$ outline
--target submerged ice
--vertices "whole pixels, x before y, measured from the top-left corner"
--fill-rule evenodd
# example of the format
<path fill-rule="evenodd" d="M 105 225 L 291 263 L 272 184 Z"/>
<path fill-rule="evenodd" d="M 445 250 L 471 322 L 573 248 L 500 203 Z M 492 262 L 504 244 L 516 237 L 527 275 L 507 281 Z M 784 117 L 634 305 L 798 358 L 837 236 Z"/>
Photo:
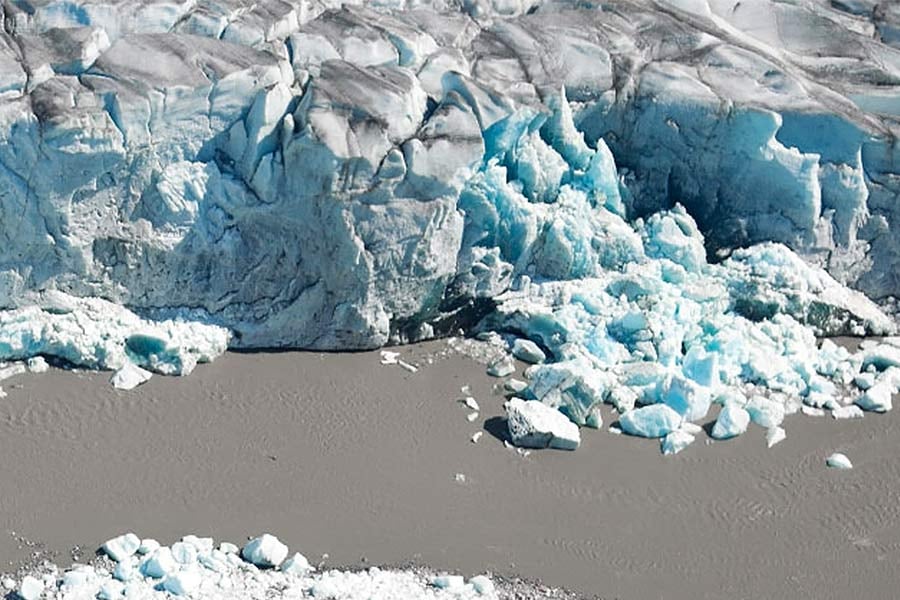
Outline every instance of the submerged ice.
<path fill-rule="evenodd" d="M 891 334 L 896 324 L 871 301 L 900 295 L 900 158 L 896 144 L 900 114 L 900 15 L 861 3 L 755 0 L 703 2 L 614 0 L 594 4 L 564 0 L 513 2 L 277 2 L 265 0 L 248 9 L 219 0 L 186 3 L 24 0 L 4 6 L 0 57 L 0 360 L 18 360 L 43 355 L 78 365 L 115 370 L 114 385 L 133 388 L 152 372 L 182 375 L 230 347 L 359 349 L 430 338 L 459 329 L 496 331 L 511 336 L 511 354 L 533 364 L 517 394 L 563 413 L 574 425 L 600 427 L 600 405 L 615 406 L 624 432 L 660 438 L 674 454 L 689 442 L 682 428 L 722 406 L 715 437 L 737 436 L 751 424 L 774 431 L 801 406 L 850 414 L 845 405 L 886 412 L 899 385 L 900 350 L 888 343 L 849 353 L 815 336 Z M 515 371 L 510 356 L 491 366 L 498 377 Z"/>

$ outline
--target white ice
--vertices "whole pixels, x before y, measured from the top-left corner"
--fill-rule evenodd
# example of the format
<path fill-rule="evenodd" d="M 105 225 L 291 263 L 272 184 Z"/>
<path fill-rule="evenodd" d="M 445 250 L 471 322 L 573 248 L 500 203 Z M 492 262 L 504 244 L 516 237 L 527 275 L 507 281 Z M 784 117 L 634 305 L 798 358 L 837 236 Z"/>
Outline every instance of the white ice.
<path fill-rule="evenodd" d="M 827 457 L 826 462 L 827 466 L 838 469 L 852 469 L 853 466 L 849 458 L 845 455 L 841 453 L 834 453 Z"/>
<path fill-rule="evenodd" d="M 528 401 L 513 397 L 505 403 L 509 431 L 513 444 L 521 447 L 534 448 L 553 448 L 567 450 L 574 450 L 580 445 L 580 434 L 577 426 L 557 410 L 537 401 Z"/>

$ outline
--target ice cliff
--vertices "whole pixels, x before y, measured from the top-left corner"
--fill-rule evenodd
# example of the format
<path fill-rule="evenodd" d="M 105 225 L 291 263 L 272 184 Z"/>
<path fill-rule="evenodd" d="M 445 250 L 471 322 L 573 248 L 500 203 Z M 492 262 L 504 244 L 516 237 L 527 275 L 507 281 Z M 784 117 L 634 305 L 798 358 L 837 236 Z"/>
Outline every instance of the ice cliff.
<path fill-rule="evenodd" d="M 613 0 L 606 2 L 446 0 L 427 3 L 262 0 L 138 1 L 22 0 L 3 4 L 0 54 L 0 359 L 47 354 L 83 365 L 117 368 L 128 361 L 164 373 L 179 373 L 232 347 L 367 348 L 430 337 L 464 326 L 515 332 L 538 344 L 552 365 L 583 365 L 582 380 L 599 371 L 631 386 L 664 386 L 640 398 L 644 403 L 692 393 L 691 385 L 766 383 L 808 399 L 821 375 L 861 373 L 863 360 L 824 368 L 812 334 L 886 334 L 895 327 L 862 292 L 877 300 L 900 294 L 900 46 L 900 13 L 895 6 L 864 0 Z M 758 339 L 780 359 L 774 365 L 733 349 Z M 571 403 L 569 417 L 585 423 L 594 405 Z M 612 384 L 590 397 L 619 404 Z M 714 370 L 705 361 L 710 353 L 727 356 Z"/>

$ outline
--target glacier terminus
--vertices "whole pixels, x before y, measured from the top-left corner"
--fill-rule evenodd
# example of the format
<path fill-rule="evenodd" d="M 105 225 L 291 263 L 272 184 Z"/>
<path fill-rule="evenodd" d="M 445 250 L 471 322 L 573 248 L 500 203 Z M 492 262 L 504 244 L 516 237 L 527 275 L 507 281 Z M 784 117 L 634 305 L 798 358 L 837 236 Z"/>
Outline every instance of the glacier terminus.
<path fill-rule="evenodd" d="M 467 0 L 334 2 L 317 0 L 21 0 L 3 3 L 0 68 L 0 359 L 13 362 L 46 355 L 76 366 L 119 370 L 122 388 L 135 385 L 149 373 L 184 374 L 230 348 L 372 349 L 456 333 L 495 332 L 532 365 L 515 408 L 521 431 L 540 431 L 521 408 L 537 400 L 581 426 L 600 426 L 599 407 L 610 403 L 623 415 L 624 432 L 662 439 L 669 454 L 694 440 L 690 425 L 723 405 L 715 437 L 733 437 L 753 423 L 782 436 L 781 421 L 804 406 L 856 417 L 859 410 L 885 412 L 900 385 L 900 341 L 890 337 L 849 353 L 822 336 L 894 336 L 897 316 L 884 310 L 900 292 L 900 8 L 870 0 Z"/>

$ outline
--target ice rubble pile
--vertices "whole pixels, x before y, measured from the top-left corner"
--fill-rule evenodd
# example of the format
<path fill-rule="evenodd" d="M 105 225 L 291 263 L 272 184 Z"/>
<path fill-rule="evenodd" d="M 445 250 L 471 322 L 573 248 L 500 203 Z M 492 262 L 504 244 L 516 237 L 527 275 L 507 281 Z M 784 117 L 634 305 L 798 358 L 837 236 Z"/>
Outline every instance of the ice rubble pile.
<path fill-rule="evenodd" d="M 121 598 L 146 599 L 175 597 L 206 598 L 220 600 L 298 599 L 316 597 L 338 600 L 359 600 L 371 598 L 402 598 L 406 600 L 453 600 L 497 599 L 493 581 L 482 574 L 466 581 L 462 576 L 442 575 L 430 577 L 413 572 L 372 569 L 358 572 L 331 570 L 318 572 L 299 552 L 288 557 L 288 548 L 272 535 L 266 534 L 250 541 L 241 549 L 227 541 L 215 547 L 213 539 L 190 535 L 167 547 L 151 539 L 140 540 L 133 532 L 107 541 L 102 550 L 115 562 L 114 568 L 77 564 L 61 573 L 54 567 L 41 576 L 27 575 L 19 581 L 9 580 L 21 600 L 52 598 L 63 600 L 93 599 L 110 600 Z"/>
<path fill-rule="evenodd" d="M 862 410 L 882 412 L 892 409 L 892 396 L 900 391 L 900 338 L 864 341 L 859 352 L 850 352 L 827 339 L 819 345 L 815 332 L 847 328 L 886 331 L 892 325 L 867 298 L 840 285 L 822 270 L 807 265 L 783 245 L 767 243 L 737 251 L 720 264 L 707 264 L 700 234 L 691 218 L 679 207 L 637 222 L 632 232 L 622 222 L 615 225 L 630 236 L 634 255 L 618 269 L 600 269 L 580 279 L 536 282 L 523 277 L 517 288 L 497 297 L 497 310 L 482 323 L 486 330 L 503 333 L 512 353 L 524 338 L 538 344 L 549 360 L 529 356 L 535 364 L 525 370 L 528 386 L 515 392 L 524 399 L 561 410 L 574 424 L 601 427 L 603 406 L 610 403 L 621 413 L 616 427 L 631 435 L 662 439 L 664 453 L 675 453 L 692 443 L 715 403 L 722 407 L 711 433 L 714 438 L 725 439 L 745 433 L 751 422 L 766 429 L 770 447 L 784 438 L 783 418 L 804 409 L 815 415 L 828 408 L 835 418 L 858 418 Z M 551 428 L 538 417 L 523 419 L 520 400 L 507 405 L 512 441 L 520 446 L 561 447 L 552 436 L 536 437 L 532 431 L 551 432 Z M 564 448 L 575 449 L 578 436 Z"/>
<path fill-rule="evenodd" d="M 426 337 L 476 322 L 519 277 L 567 279 L 596 276 L 598 268 L 618 269 L 639 250 L 653 260 L 668 249 L 646 247 L 636 234 L 664 240 L 671 220 L 651 214 L 682 204 L 705 236 L 706 255 L 724 257 L 733 249 L 767 241 L 785 244 L 836 277 L 877 298 L 900 294 L 900 181 L 896 140 L 900 75 L 897 8 L 868 0 L 740 0 L 613 0 L 595 3 L 570 0 L 441 0 L 407 5 L 403 0 L 339 4 L 330 0 L 263 0 L 250 5 L 236 0 L 24 0 L 3 5 L 0 66 L 0 308 L 39 308 L 49 330 L 56 317 L 47 292 L 109 300 L 145 319 L 217 325 L 234 332 L 231 345 L 243 347 L 365 348 Z M 763 320 L 807 290 L 755 306 Z M 87 342 L 66 357 L 74 363 L 94 364 L 95 343 Z M 752 276 L 761 250 L 747 250 L 731 259 Z M 694 245 L 678 264 L 687 270 L 703 261 L 703 249 Z M 863 314 L 851 320 L 841 305 L 838 323 L 876 321 Z M 131 329 L 115 333 L 121 355 Z M 774 245 L 771 253 L 790 264 L 792 257 Z M 645 217 L 641 235 L 631 224 Z M 101 324 L 83 321 L 86 332 Z"/>
<path fill-rule="evenodd" d="M 76 298 L 60 293 L 47 293 L 42 296 L 42 307 L 30 306 L 0 312 L 0 355 L 5 360 L 24 359 L 41 355 L 53 356 L 73 364 L 111 370 L 116 369 L 121 377 L 140 372 L 140 366 L 161 374 L 182 375 L 190 373 L 198 363 L 210 361 L 227 349 L 229 333 L 225 328 L 180 319 L 145 320 L 119 305 L 96 298 Z"/>

